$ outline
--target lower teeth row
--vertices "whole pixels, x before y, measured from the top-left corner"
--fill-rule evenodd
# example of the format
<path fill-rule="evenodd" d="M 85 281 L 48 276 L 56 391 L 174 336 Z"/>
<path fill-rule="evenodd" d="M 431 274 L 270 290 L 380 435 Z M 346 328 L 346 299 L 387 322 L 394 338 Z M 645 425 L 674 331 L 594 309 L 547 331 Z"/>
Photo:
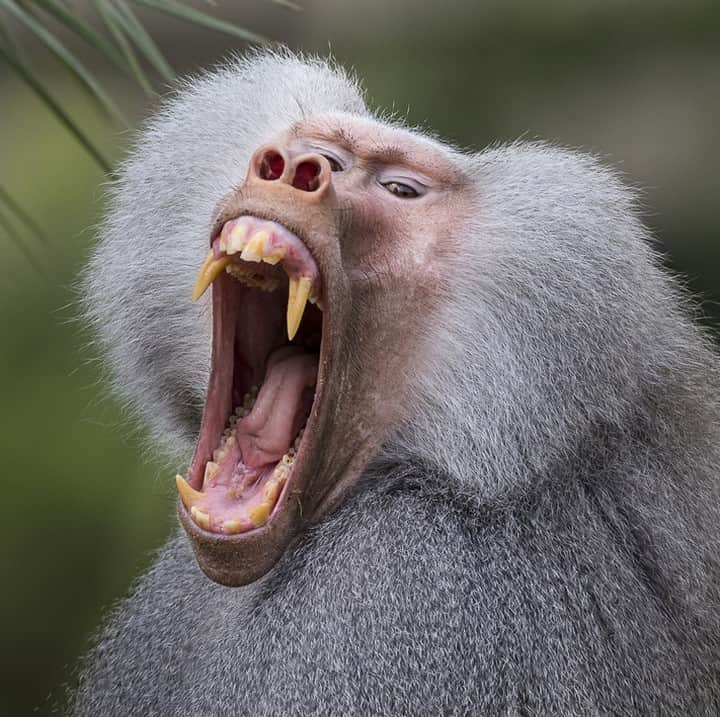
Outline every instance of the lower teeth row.
<path fill-rule="evenodd" d="M 288 478 L 304 433 L 304 427 L 298 433 L 292 445 L 274 468 L 272 475 L 267 479 L 263 489 L 263 501 L 248 510 L 248 517 L 256 528 L 265 523 L 283 486 Z M 213 452 L 212 460 L 206 463 L 203 482 L 203 487 L 208 489 L 210 480 L 217 474 L 236 442 L 235 431 L 237 424 L 250 413 L 257 397 L 259 387 L 253 386 L 243 398 L 242 404 L 236 407 L 221 438 L 220 445 Z M 190 511 L 193 520 L 202 528 L 209 529 L 211 516 L 193 505 Z M 238 519 L 229 519 L 222 524 L 223 530 L 228 533 L 241 532 L 243 528 L 242 521 Z M 241 498 L 242 488 L 230 488 L 232 498 Z"/>

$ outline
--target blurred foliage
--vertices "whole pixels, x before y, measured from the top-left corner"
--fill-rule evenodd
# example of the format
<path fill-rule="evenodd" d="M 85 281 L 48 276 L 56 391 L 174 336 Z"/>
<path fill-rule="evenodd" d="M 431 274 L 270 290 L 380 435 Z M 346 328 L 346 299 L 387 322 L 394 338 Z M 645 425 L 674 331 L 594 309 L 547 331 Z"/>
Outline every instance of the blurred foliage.
<path fill-rule="evenodd" d="M 114 69 L 133 78 L 149 98 L 155 95 L 158 79 L 168 83 L 174 80 L 174 72 L 164 55 L 133 9 L 131 4 L 149 8 L 192 24 L 227 34 L 248 42 L 264 42 L 265 38 L 233 23 L 225 21 L 184 3 L 171 0 L 94 0 L 89 4 L 94 12 L 85 16 L 64 0 L 0 0 L 0 58 L 40 99 L 105 172 L 110 172 L 110 163 L 84 129 L 68 110 L 67 103 L 56 98 L 41 75 L 26 58 L 25 44 L 17 41 L 10 23 L 12 19 L 53 54 L 59 64 L 73 75 L 101 111 L 119 125 L 127 128 L 131 125 L 111 95 L 87 63 L 78 58 L 63 39 L 62 33 L 76 37 L 110 63 Z M 37 269 L 38 264 L 29 247 L 23 243 L 22 230 L 28 230 L 39 238 L 43 237 L 36 224 L 28 219 L 27 213 L 12 197 L 7 187 L 0 185 L 0 234 L 4 233 Z"/>
<path fill-rule="evenodd" d="M 0 60 L 0 227 L 11 226 L 17 241 L 0 228 L 0 440 L 8 499 L 0 530 L 0 564 L 5 586 L 0 596 L 4 714 L 50 713 L 105 609 L 122 596 L 175 524 L 172 475 L 183 466 L 167 466 L 119 412 L 108 393 L 89 336 L 78 322 L 74 281 L 94 240 L 94 228 L 102 212 L 104 172 L 21 76 Z M 709 318 L 715 314 L 720 291 L 720 173 L 720 6 L 713 0 L 639 0 L 631 4 L 619 0 L 475 1 L 419 5 L 408 0 L 338 3 L 331 0 L 302 1 L 303 13 L 289 13 L 262 0 L 210 5 L 199 0 L 187 6 L 311 52 L 333 52 L 343 63 L 355 66 L 374 105 L 389 108 L 463 146 L 480 147 L 497 140 L 540 137 L 593 151 L 643 189 L 645 214 L 671 264 L 685 273 L 690 287 L 702 295 Z M 234 36 L 201 31 L 181 18 L 158 12 L 151 3 L 107 1 L 114 9 L 129 6 L 168 64 L 164 70 L 153 62 L 136 37 L 123 32 L 148 82 L 143 81 L 94 3 L 23 2 L 11 3 L 45 22 L 133 126 L 156 105 L 154 94 L 170 82 L 167 67 L 191 73 L 242 47 Z M 17 21 L 2 0 L 0 10 L 6 30 L 1 46 L 33 73 L 111 167 L 133 137 L 108 118 L 85 83 L 66 69 L 27 26 Z M 62 4 L 103 38 L 112 56 L 47 12 Z"/>

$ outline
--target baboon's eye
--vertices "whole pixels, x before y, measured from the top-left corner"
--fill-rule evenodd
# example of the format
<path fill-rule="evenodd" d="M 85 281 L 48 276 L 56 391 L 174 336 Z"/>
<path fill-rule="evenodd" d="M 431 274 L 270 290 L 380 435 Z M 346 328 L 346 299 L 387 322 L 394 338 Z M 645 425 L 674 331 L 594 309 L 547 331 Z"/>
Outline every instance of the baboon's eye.
<path fill-rule="evenodd" d="M 419 192 L 414 188 L 407 184 L 396 181 L 392 181 L 383 183 L 383 187 L 396 196 L 403 199 L 415 198 L 419 196 Z"/>
<path fill-rule="evenodd" d="M 321 155 L 326 159 L 327 159 L 330 165 L 332 172 L 340 172 L 344 169 L 340 162 L 336 158 L 331 155 L 327 154 Z"/>

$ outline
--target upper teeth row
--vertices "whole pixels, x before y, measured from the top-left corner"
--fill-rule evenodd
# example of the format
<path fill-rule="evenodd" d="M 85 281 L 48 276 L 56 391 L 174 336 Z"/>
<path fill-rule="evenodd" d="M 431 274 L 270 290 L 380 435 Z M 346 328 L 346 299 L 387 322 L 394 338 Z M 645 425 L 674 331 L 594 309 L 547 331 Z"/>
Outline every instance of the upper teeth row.
<path fill-rule="evenodd" d="M 284 246 L 270 247 L 270 235 L 266 230 L 260 229 L 248 239 L 248 226 L 238 221 L 226 237 L 221 235 L 219 242 L 219 248 L 228 255 L 232 255 L 241 252 L 241 257 L 244 261 L 265 262 L 274 265 L 285 257 L 286 250 Z"/>
<path fill-rule="evenodd" d="M 216 258 L 215 249 L 211 248 L 199 272 L 193 291 L 193 301 L 198 300 L 223 270 L 227 270 L 242 281 L 260 286 L 267 290 L 274 290 L 270 280 L 259 282 L 254 278 L 250 278 L 241 270 L 237 270 L 231 255 L 241 252 L 241 259 L 254 262 L 263 261 L 274 265 L 285 257 L 286 251 L 284 246 L 277 246 L 271 250 L 269 233 L 265 230 L 259 230 L 246 243 L 247 226 L 239 221 L 226 236 L 221 236 L 217 246 L 224 254 Z M 323 309 L 318 296 L 311 294 L 313 287 L 313 279 L 309 276 L 289 276 L 289 286 L 287 312 L 287 331 L 290 341 L 296 335 L 308 300 Z"/>

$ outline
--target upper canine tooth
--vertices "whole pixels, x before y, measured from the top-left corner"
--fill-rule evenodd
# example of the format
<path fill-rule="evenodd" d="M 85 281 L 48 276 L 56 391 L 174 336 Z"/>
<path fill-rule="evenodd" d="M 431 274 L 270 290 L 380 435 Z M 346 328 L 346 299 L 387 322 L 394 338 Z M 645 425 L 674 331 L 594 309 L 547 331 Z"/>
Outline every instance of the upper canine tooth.
<path fill-rule="evenodd" d="M 215 260 L 213 249 L 211 249 L 200 270 L 193 289 L 192 298 L 193 302 L 197 301 L 205 292 L 209 286 L 232 260 L 229 257 L 225 256 Z"/>
<path fill-rule="evenodd" d="M 227 249 L 226 250 L 227 254 L 233 254 L 241 251 L 245 244 L 245 240 L 247 233 L 247 225 L 239 223 L 234 226 L 226 240 Z"/>
<path fill-rule="evenodd" d="M 289 292 L 287 310 L 287 332 L 290 341 L 294 338 L 301 322 L 312 283 L 312 279 L 308 277 L 291 278 L 289 280 Z"/>
<path fill-rule="evenodd" d="M 246 261 L 260 262 L 262 260 L 265 244 L 269 237 L 268 233 L 262 229 L 256 233 L 248 242 L 241 254 L 241 258 Z"/>
<path fill-rule="evenodd" d="M 192 508 L 200 501 L 204 499 L 205 495 L 191 487 L 182 476 L 176 474 L 176 486 L 182 501 L 186 508 Z"/>

